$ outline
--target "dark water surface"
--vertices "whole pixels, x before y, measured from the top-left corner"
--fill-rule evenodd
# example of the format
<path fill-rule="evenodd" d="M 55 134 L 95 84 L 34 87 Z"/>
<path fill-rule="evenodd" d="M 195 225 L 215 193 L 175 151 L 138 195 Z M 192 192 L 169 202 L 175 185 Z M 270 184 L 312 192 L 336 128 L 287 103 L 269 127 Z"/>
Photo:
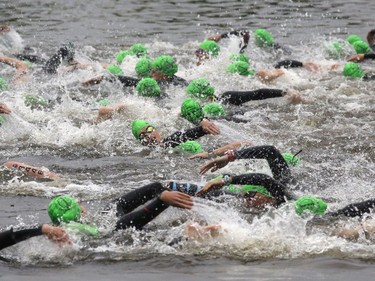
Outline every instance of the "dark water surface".
<path fill-rule="evenodd" d="M 0 100 L 5 102 L 14 110 L 0 130 L 0 163 L 14 160 L 47 167 L 63 175 L 61 182 L 49 183 L 23 180 L 0 170 L 0 228 L 48 221 L 46 210 L 49 201 L 56 194 L 67 193 L 80 198 L 94 214 L 106 202 L 131 189 L 153 181 L 175 179 L 203 182 L 212 176 L 200 177 L 197 170 L 202 161 L 186 161 L 186 157 L 171 152 L 144 150 L 131 136 L 128 124 L 134 116 L 152 119 L 166 135 L 188 125 L 177 118 L 184 91 L 176 87 L 169 91 L 175 95 L 161 104 L 130 95 L 125 95 L 118 85 L 104 85 L 83 90 L 78 83 L 101 72 L 96 70 L 31 83 L 0 95 Z M 324 62 L 323 45 L 331 40 L 343 40 L 348 34 L 356 33 L 364 39 L 368 31 L 374 28 L 375 1 L 105 1 L 93 0 L 37 1 L 0 1 L 1 22 L 12 26 L 33 51 L 48 57 L 62 42 L 72 41 L 76 44 L 78 57 L 92 61 L 111 61 L 120 47 L 143 41 L 151 51 L 151 56 L 167 53 L 177 58 L 180 65 L 179 75 L 189 80 L 202 76 L 209 78 L 217 91 L 254 89 L 266 86 L 252 78 L 231 78 L 222 71 L 225 67 L 214 63 L 195 69 L 191 56 L 198 43 L 213 33 L 245 28 L 253 32 L 257 28 L 267 28 L 279 43 L 291 46 L 294 55 L 287 57 L 267 54 L 251 43 L 247 51 L 255 68 L 272 67 L 276 60 L 289 58 Z M 12 260 L 11 264 L 0 262 L 0 280 L 216 280 L 373 280 L 375 245 L 362 237 L 357 243 L 321 234 L 305 235 L 305 224 L 287 208 L 274 214 L 274 220 L 260 219 L 248 225 L 237 212 L 212 204 L 207 206 L 199 200 L 193 215 L 214 223 L 221 222 L 229 228 L 222 241 L 205 244 L 189 243 L 174 247 L 167 246 L 165 241 L 180 234 L 180 229 L 169 221 L 184 218 L 183 212 L 170 210 L 155 223 L 162 231 L 124 233 L 125 243 L 120 234 L 103 241 L 91 242 L 76 240 L 72 249 L 61 248 L 39 237 L 2 251 L 2 255 Z M 249 103 L 244 118 L 251 122 L 245 124 L 219 123 L 224 136 L 218 140 L 209 137 L 201 142 L 205 149 L 237 139 L 250 139 L 256 144 L 272 144 L 285 151 L 303 150 L 303 164 L 293 172 L 303 188 L 295 190 L 300 195 L 313 193 L 329 200 L 334 210 L 349 203 L 375 197 L 375 112 L 374 83 L 345 79 L 339 74 L 316 76 L 291 73 L 271 87 L 296 89 L 313 102 L 290 106 L 283 100 Z M 131 115 L 95 126 L 82 122 L 94 116 L 93 104 L 102 97 L 128 104 Z M 24 106 L 22 97 L 26 92 L 51 98 L 62 97 L 60 104 L 48 111 L 32 111 Z M 250 168 L 234 163 L 225 172 L 240 173 Z M 238 42 L 222 43 L 223 53 L 229 53 Z M 366 70 L 375 72 L 374 64 L 370 61 L 363 64 Z M 0 68 L 1 74 L 10 78 L 12 71 Z"/>

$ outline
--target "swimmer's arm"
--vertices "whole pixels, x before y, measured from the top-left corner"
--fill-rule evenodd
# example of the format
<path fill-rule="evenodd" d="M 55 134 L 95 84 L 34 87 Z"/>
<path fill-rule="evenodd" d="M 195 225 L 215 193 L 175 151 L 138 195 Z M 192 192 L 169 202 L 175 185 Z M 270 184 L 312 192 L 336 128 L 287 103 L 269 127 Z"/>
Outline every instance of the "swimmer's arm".
<path fill-rule="evenodd" d="M 375 59 L 375 53 L 371 53 L 369 54 L 357 54 L 350 57 L 349 58 L 347 61 L 352 62 L 357 62 L 362 61 L 368 59 Z"/>
<path fill-rule="evenodd" d="M 25 229 L 23 230 L 13 231 L 13 228 L 4 232 L 0 233 L 0 250 L 5 248 L 11 246 L 35 236 L 46 235 L 49 239 L 57 242 L 70 243 L 69 237 L 68 236 L 63 229 L 45 224 L 44 224 L 36 228 Z"/>
<path fill-rule="evenodd" d="M 100 107 L 99 110 L 97 118 L 93 121 L 93 124 L 97 124 L 101 122 L 112 118 L 114 114 L 119 113 L 121 113 L 125 111 L 126 105 L 122 103 L 121 103 L 111 107 Z"/>
<path fill-rule="evenodd" d="M 209 158 L 211 155 L 211 159 L 213 157 L 222 156 L 229 150 L 234 150 L 246 145 L 251 145 L 253 144 L 249 141 L 236 141 L 231 143 L 230 143 L 223 146 L 219 148 L 215 149 L 211 150 L 213 151 L 204 152 L 193 155 L 189 157 L 189 159 L 204 158 Z"/>
<path fill-rule="evenodd" d="M 262 82 L 264 83 L 268 83 L 272 81 L 285 74 L 285 71 L 282 69 L 275 69 L 273 70 L 259 70 L 256 74 L 257 78 Z"/>
<path fill-rule="evenodd" d="M 166 147 L 172 147 L 172 148 L 177 146 L 180 144 L 189 140 L 194 140 L 206 135 L 206 133 L 203 129 L 201 125 L 196 127 L 192 128 L 185 131 L 186 132 L 178 131 L 163 140 L 163 146 Z"/>
<path fill-rule="evenodd" d="M 53 180 L 57 179 L 58 175 L 52 172 L 45 168 L 36 167 L 19 162 L 11 161 L 4 163 L 4 166 L 8 168 L 12 168 L 16 169 L 33 177 L 38 178 L 47 178 Z"/>
<path fill-rule="evenodd" d="M 81 83 L 83 87 L 84 86 L 95 85 L 100 83 L 104 80 L 104 76 L 96 76 L 98 77 L 94 77 L 87 80 Z"/>
<path fill-rule="evenodd" d="M 0 62 L 3 63 L 7 64 L 15 68 L 16 70 L 16 72 L 14 76 L 13 81 L 15 83 L 23 82 L 24 81 L 27 74 L 28 74 L 27 71 L 28 67 L 26 63 L 22 61 L 17 59 L 4 56 L 0 56 Z"/>
<path fill-rule="evenodd" d="M 0 114 L 10 114 L 11 112 L 11 110 L 5 105 L 7 104 L 1 103 L 0 104 Z"/>

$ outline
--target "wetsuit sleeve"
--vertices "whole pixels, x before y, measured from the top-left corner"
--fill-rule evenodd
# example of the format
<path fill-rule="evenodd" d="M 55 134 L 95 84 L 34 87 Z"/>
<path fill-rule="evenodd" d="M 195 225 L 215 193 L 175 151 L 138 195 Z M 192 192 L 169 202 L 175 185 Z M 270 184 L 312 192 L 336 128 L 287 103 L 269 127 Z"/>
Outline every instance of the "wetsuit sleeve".
<path fill-rule="evenodd" d="M 157 198 L 146 205 L 143 209 L 126 214 L 120 217 L 120 218 L 117 222 L 116 226 L 116 230 L 121 229 L 125 229 L 129 227 L 135 227 L 136 229 L 140 229 L 155 218 L 162 212 L 167 209 L 169 205 L 161 200 L 162 199 Z"/>
<path fill-rule="evenodd" d="M 117 214 L 122 215 L 130 212 L 149 201 L 150 200 L 155 198 L 159 196 L 162 192 L 166 190 L 161 183 L 155 182 L 131 191 L 125 194 L 121 197 L 115 201 L 117 209 Z"/>
<path fill-rule="evenodd" d="M 180 77 L 174 75 L 171 81 L 172 84 L 176 86 L 181 86 L 185 87 L 189 85 L 189 82 L 186 80 Z"/>
<path fill-rule="evenodd" d="M 364 81 L 374 81 L 375 79 L 375 75 L 372 75 L 366 74 L 363 78 Z"/>
<path fill-rule="evenodd" d="M 338 216 L 342 215 L 348 217 L 354 217 L 361 216 L 366 213 L 370 213 L 375 207 L 375 199 L 369 199 L 369 200 L 357 203 L 350 204 L 345 207 L 334 212 L 330 212 L 326 214 L 329 216 Z"/>
<path fill-rule="evenodd" d="M 258 90 L 250 91 L 228 91 L 223 93 L 220 98 L 223 102 L 223 103 L 227 103 L 235 105 L 240 105 L 249 101 L 256 100 L 262 100 L 270 98 L 276 98 L 284 96 L 286 93 L 286 91 L 278 89 L 269 89 L 263 88 Z"/>
<path fill-rule="evenodd" d="M 281 154 L 279 150 L 278 150 L 273 146 L 254 146 L 256 147 L 251 147 L 240 150 L 234 150 L 234 159 L 266 159 L 269 165 L 275 179 L 285 184 L 292 180 L 291 173 L 288 165 Z"/>
<path fill-rule="evenodd" d="M 30 238 L 36 236 L 42 235 L 42 226 L 35 228 L 16 231 L 13 231 L 13 229 L 8 230 L 0 233 L 0 250 L 13 245 Z"/>
<path fill-rule="evenodd" d="M 117 76 L 117 79 L 121 82 L 123 86 L 128 87 L 135 87 L 138 83 L 140 80 L 136 78 L 125 76 Z M 114 80 L 108 79 L 109 81 L 113 81 Z"/>
<path fill-rule="evenodd" d="M 375 53 L 369 53 L 371 54 L 366 54 L 364 55 L 364 59 L 375 59 Z"/>
<path fill-rule="evenodd" d="M 299 61 L 293 60 L 286 60 L 278 62 L 275 66 L 276 69 L 283 67 L 287 69 L 290 68 L 294 68 L 303 67 L 303 63 Z"/>
<path fill-rule="evenodd" d="M 202 126 L 197 126 L 197 127 L 190 129 L 186 130 L 185 132 L 179 131 L 176 132 L 163 140 L 163 144 L 167 147 L 175 147 L 182 143 L 183 143 L 189 140 L 194 140 L 199 138 L 205 135 L 206 134 L 203 130 Z"/>
<path fill-rule="evenodd" d="M 117 215 L 119 218 L 116 225 L 116 230 L 120 229 L 124 229 L 130 227 L 141 228 L 157 216 L 169 206 L 169 205 L 162 201 L 158 197 L 162 192 L 166 190 L 161 183 L 155 182 L 144 186 L 138 189 L 129 192 L 117 200 L 116 204 L 117 210 Z M 152 199 L 155 199 L 139 210 L 133 211 L 137 208 L 143 205 Z"/>
<path fill-rule="evenodd" d="M 231 184 L 238 185 L 250 184 L 263 186 L 270 192 L 272 196 L 276 199 L 277 205 L 283 204 L 287 198 L 287 200 L 296 199 L 292 195 L 287 192 L 286 186 L 278 182 L 274 179 L 268 175 L 255 173 L 250 173 L 252 174 L 247 174 L 232 176 L 232 180 Z"/>

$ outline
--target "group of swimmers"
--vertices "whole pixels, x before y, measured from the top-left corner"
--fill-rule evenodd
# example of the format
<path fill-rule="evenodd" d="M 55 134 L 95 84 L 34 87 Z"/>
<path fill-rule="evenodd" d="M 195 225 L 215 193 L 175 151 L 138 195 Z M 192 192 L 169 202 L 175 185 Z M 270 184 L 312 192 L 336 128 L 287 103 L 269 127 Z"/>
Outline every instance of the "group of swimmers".
<path fill-rule="evenodd" d="M 200 78 L 190 82 L 176 76 L 178 65 L 172 57 L 164 55 L 151 60 L 147 56 L 147 50 L 143 44 L 135 44 L 128 50 L 120 51 L 116 56 L 117 63 L 103 66 L 108 73 L 84 81 L 81 85 L 88 86 L 106 81 L 112 82 L 118 81 L 125 87 L 134 87 L 140 95 L 147 97 L 160 97 L 170 84 L 185 88 L 190 97 L 184 101 L 181 107 L 181 116 L 196 126 L 192 128 L 176 132 L 164 138 L 150 121 L 142 119 L 134 120 L 130 125 L 132 134 L 143 146 L 170 148 L 179 147 L 193 155 L 189 158 L 209 159 L 200 169 L 201 174 L 211 171 L 215 171 L 238 159 L 265 159 L 270 167 L 273 177 L 260 173 L 250 173 L 238 175 L 226 174 L 207 182 L 204 186 L 176 181 L 172 181 L 165 183 L 155 182 L 138 188 L 109 203 L 102 212 L 104 216 L 112 208 L 118 217 L 113 232 L 131 227 L 141 229 L 170 206 L 191 210 L 194 204 L 193 196 L 198 196 L 211 201 L 223 194 L 231 195 L 239 199 L 246 207 L 264 210 L 277 207 L 288 202 L 294 202 L 297 214 L 302 215 L 306 213 L 313 214 L 311 221 L 327 217 L 331 218 L 363 216 L 375 207 L 375 199 L 349 205 L 337 211 L 327 212 L 327 204 L 324 200 L 311 196 L 296 197 L 288 188 L 292 178 L 290 167 L 297 165 L 300 161 L 296 154 L 282 153 L 272 145 L 252 146 L 247 142 L 234 142 L 210 151 L 204 151 L 195 140 L 207 134 L 216 135 L 221 133 L 214 121 L 221 118 L 236 122 L 247 122 L 224 112 L 223 104 L 240 105 L 249 101 L 288 96 L 292 102 L 301 102 L 301 96 L 293 90 L 270 89 L 266 88 L 249 91 L 229 91 L 222 93 L 219 97 L 214 94 L 215 90 L 206 78 Z M 0 233 L 0 250 L 34 236 L 45 235 L 52 240 L 63 243 L 71 243 L 67 232 L 73 230 L 83 235 L 100 236 L 101 234 L 94 225 L 81 223 L 81 218 L 86 215 L 86 209 L 73 197 L 66 195 L 54 197 L 48 207 L 48 213 L 52 223 L 33 228 L 18 230 L 10 229 Z M 204 64 L 206 59 L 214 59 L 220 52 L 219 40 L 238 35 L 241 39 L 240 51 L 231 58 L 233 62 L 228 68 L 228 72 L 246 76 L 255 74 L 263 83 L 269 82 L 283 75 L 286 68 L 303 67 L 311 71 L 322 71 L 323 67 L 315 63 L 286 60 L 278 63 L 273 70 L 262 70 L 255 72 L 249 68 L 248 58 L 244 53 L 249 42 L 251 32 L 243 30 L 210 36 L 195 52 L 198 66 Z M 40 64 L 44 75 L 54 75 L 64 60 L 71 70 L 88 67 L 76 61 L 74 57 L 75 52 L 73 44 L 65 44 L 48 60 L 35 55 L 17 54 L 12 57 L 1 56 L 0 61 L 16 68 L 13 83 L 22 83 L 28 79 L 29 72 L 28 63 Z M 359 38 L 347 40 L 358 53 L 348 58 L 343 70 L 344 76 L 355 77 L 369 80 L 375 77 L 363 72 L 357 63 L 365 59 L 374 59 L 375 29 L 368 33 L 367 44 Z M 36 167 L 15 161 L 9 161 L 3 165 L 37 178 L 55 180 L 59 175 L 42 167 Z M 291 50 L 274 42 L 273 38 L 265 29 L 258 29 L 253 35 L 257 46 L 279 50 L 289 54 Z M 139 58 L 136 68 L 138 78 L 125 76 L 120 66 L 127 55 Z M 121 112 L 126 109 L 122 103 L 112 107 L 101 107 L 95 123 L 112 118 L 115 112 Z M 219 224 L 197 227 L 188 226 L 188 236 L 194 238 L 204 233 L 217 234 Z M 350 229 L 341 228 L 335 230 L 334 234 L 344 238 L 355 239 L 358 235 L 360 228 Z M 331 46 L 331 52 L 340 55 L 343 47 L 337 43 Z M 0 102 L 0 114 L 11 114 L 11 110 L 4 104 Z M 365 233 L 370 233 L 370 226 L 362 226 Z M 337 70 L 338 66 L 334 64 L 327 70 Z M 7 87 L 7 81 L 0 81 L 0 85 Z M 8 31 L 3 25 L 2 32 Z"/>

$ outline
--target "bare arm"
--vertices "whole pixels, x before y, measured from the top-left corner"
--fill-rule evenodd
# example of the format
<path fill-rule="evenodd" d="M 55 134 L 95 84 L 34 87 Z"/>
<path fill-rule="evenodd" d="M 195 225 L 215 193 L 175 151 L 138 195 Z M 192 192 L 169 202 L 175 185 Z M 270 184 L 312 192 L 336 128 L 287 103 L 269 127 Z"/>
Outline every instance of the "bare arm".
<path fill-rule="evenodd" d="M 58 175 L 50 171 L 46 168 L 38 167 L 36 167 L 26 164 L 19 162 L 11 161 L 5 163 L 4 166 L 8 168 L 14 168 L 24 173 L 36 178 L 45 178 L 49 179 L 54 180 L 58 178 Z"/>
<path fill-rule="evenodd" d="M 13 67 L 16 69 L 16 73 L 13 79 L 15 84 L 16 83 L 23 82 L 26 78 L 28 68 L 27 64 L 22 61 L 17 59 L 4 56 L 0 56 L 0 62 L 3 63 L 4 63 Z"/>
<path fill-rule="evenodd" d="M 207 158 L 210 156 L 221 156 L 225 154 L 228 150 L 232 150 L 240 148 L 240 147 L 245 145 L 249 145 L 253 144 L 249 141 L 235 141 L 231 143 L 230 143 L 216 149 L 212 150 L 212 152 L 204 152 L 193 155 L 188 158 L 190 159 L 203 158 Z"/>

